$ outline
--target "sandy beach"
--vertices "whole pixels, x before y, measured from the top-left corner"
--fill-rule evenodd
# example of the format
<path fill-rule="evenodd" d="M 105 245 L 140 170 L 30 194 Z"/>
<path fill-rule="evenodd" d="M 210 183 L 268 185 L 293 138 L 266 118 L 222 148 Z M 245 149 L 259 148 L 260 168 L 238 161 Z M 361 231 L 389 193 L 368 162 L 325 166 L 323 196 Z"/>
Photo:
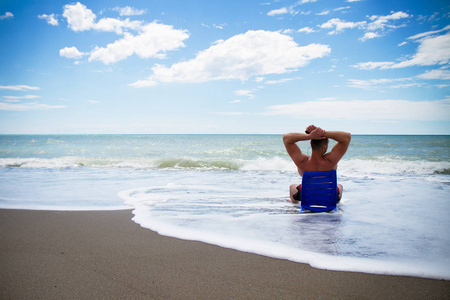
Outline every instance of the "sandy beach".
<path fill-rule="evenodd" d="M 1 260 L 0 299 L 230 299 L 350 299 L 450 299 L 450 281 L 419 278 L 330 271 L 315 269 L 307 265 L 240 252 L 194 241 L 188 241 L 162 236 L 131 222 L 132 214 L 130 210 L 77 212 L 17 210 L 0 210 L 1 233 L 0 238 Z"/>

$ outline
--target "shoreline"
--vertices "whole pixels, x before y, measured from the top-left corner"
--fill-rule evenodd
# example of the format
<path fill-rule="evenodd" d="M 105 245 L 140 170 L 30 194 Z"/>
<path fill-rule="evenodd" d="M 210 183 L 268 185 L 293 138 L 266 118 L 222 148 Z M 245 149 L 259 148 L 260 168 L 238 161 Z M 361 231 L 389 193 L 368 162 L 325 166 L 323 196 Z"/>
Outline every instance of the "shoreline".
<path fill-rule="evenodd" d="M 0 209 L 0 222 L 1 226 L 0 245 L 1 252 L 0 299 L 24 299 L 35 298 L 54 299 L 59 298 L 160 299 L 217 299 L 233 298 L 246 299 L 351 298 L 376 299 L 404 298 L 415 299 L 450 299 L 450 281 L 412 277 L 322 270 L 313 268 L 308 265 L 238 251 L 204 243 L 162 236 L 133 222 L 131 210 L 89 211 L 53 211 Z"/>

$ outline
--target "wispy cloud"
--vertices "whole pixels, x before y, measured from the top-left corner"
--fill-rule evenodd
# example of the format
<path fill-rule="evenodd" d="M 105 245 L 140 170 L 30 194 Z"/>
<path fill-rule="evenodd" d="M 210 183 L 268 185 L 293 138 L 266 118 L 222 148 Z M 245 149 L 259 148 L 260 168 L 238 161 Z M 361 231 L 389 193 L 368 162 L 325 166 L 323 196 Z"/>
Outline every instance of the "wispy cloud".
<path fill-rule="evenodd" d="M 41 98 L 40 96 L 34 95 L 26 95 L 24 96 L 4 96 L 2 97 L 4 101 L 15 102 L 16 102 L 23 99 L 32 99 Z"/>
<path fill-rule="evenodd" d="M 32 86 L 24 85 L 10 85 L 8 86 L 0 86 L 0 90 L 6 90 L 21 91 L 38 90 L 41 88 Z"/>
<path fill-rule="evenodd" d="M 414 82 L 414 77 L 410 77 L 408 78 L 391 78 L 371 79 L 365 80 L 353 79 L 349 79 L 347 86 L 350 87 L 365 89 L 369 90 L 373 90 L 381 88 L 385 88 L 389 87 L 390 88 L 409 87 L 422 85 L 420 83 Z"/>
<path fill-rule="evenodd" d="M 296 31 L 298 32 L 311 33 L 316 31 L 312 28 L 310 27 L 302 27 L 304 28 L 300 28 L 300 29 Z"/>
<path fill-rule="evenodd" d="M 4 96 L 1 96 L 0 107 L 0 111 L 18 111 L 41 110 L 46 110 L 60 108 L 65 108 L 65 106 L 53 105 L 44 104 L 36 102 L 22 102 L 22 100 L 29 100 L 34 99 L 41 98 L 41 96 L 35 95 L 31 95 L 15 96 L 8 95 Z M 39 87 L 24 85 L 11 85 L 7 86 L 0 86 L 0 90 L 5 90 L 18 92 L 31 91 L 37 91 L 41 89 Z"/>
<path fill-rule="evenodd" d="M 11 18 L 14 18 L 14 15 L 10 12 L 5 12 L 5 14 L 1 15 L 0 16 L 0 20 Z"/>
<path fill-rule="evenodd" d="M 122 16 L 134 16 L 141 15 L 145 14 L 147 10 L 145 9 L 138 9 L 128 6 L 124 7 L 117 7 L 113 8 L 113 10 L 119 12 L 119 15 Z"/>
<path fill-rule="evenodd" d="M 400 11 L 399 12 L 395 12 L 390 15 L 383 16 L 375 15 L 370 16 L 369 19 L 373 22 L 369 23 L 368 22 L 367 30 L 371 31 L 382 30 L 386 29 L 387 28 L 395 29 L 399 27 L 403 26 L 403 24 L 398 25 L 392 24 L 392 20 L 393 21 L 399 20 L 411 17 L 410 15 L 404 12 Z"/>
<path fill-rule="evenodd" d="M 424 73 L 417 76 L 415 77 L 422 79 L 426 79 L 430 80 L 435 79 L 446 80 L 450 80 L 450 70 L 438 69 L 434 69 L 436 70 L 427 71 Z"/>
<path fill-rule="evenodd" d="M 330 119 L 334 120 L 338 119 L 353 120 L 376 121 L 384 120 L 407 121 L 450 121 L 450 99 L 431 101 L 421 101 L 395 100 L 387 99 L 385 100 L 366 100 L 330 101 L 326 100 L 322 101 L 309 101 L 298 103 L 271 106 L 267 108 L 266 115 L 284 115 L 299 118 L 303 118 Z M 335 111 L 339 111 L 338 115 Z"/>
<path fill-rule="evenodd" d="M 373 90 L 383 88 L 405 88 L 417 86 L 422 86 L 429 85 L 429 83 L 424 83 L 423 80 L 450 80 L 450 70 L 442 69 L 437 69 L 433 70 L 430 70 L 416 76 L 401 78 L 391 78 L 369 79 L 368 80 L 350 79 L 348 81 L 348 87 L 360 88 L 369 90 Z"/>
<path fill-rule="evenodd" d="M 366 41 L 366 40 L 375 38 L 380 37 L 380 35 L 376 33 L 372 32 L 366 32 L 363 37 L 360 38 L 361 41 Z"/>
<path fill-rule="evenodd" d="M 435 36 L 428 33 L 423 38 L 416 40 L 419 44 L 416 54 L 410 59 L 404 60 L 398 63 L 386 61 L 384 62 L 364 62 L 353 65 L 353 67 L 366 70 L 375 69 L 388 69 L 401 68 L 413 66 L 421 66 L 442 65 L 450 63 L 450 32 L 446 33 L 446 34 Z M 448 26 L 446 28 L 450 29 Z"/>
<path fill-rule="evenodd" d="M 40 110 L 45 110 L 56 109 L 65 108 L 65 106 L 55 105 L 49 105 L 35 102 L 18 104 L 0 102 L 0 110 L 5 111 L 19 111 Z"/>
<path fill-rule="evenodd" d="M 249 31 L 244 34 L 236 35 L 224 41 L 219 41 L 206 50 L 199 52 L 196 58 L 167 67 L 159 65 L 152 68 L 153 74 L 148 79 L 136 82 L 130 85 L 136 87 L 152 86 L 162 82 L 203 82 L 215 80 L 226 80 L 233 79 L 246 80 L 251 77 L 286 73 L 308 64 L 310 60 L 322 57 L 329 54 L 331 50 L 328 45 L 312 44 L 305 46 L 299 46 L 291 37 L 277 32 L 259 30 L 257 31 Z"/>
<path fill-rule="evenodd" d="M 240 96 L 244 96 L 250 98 L 248 99 L 253 99 L 255 98 L 254 91 L 255 90 L 251 90 L 239 89 L 241 90 L 236 90 L 234 93 L 235 95 Z"/>
<path fill-rule="evenodd" d="M 323 29 L 327 29 L 331 30 L 328 34 L 332 35 L 341 33 L 348 29 L 352 29 L 357 28 L 367 32 L 359 39 L 362 41 L 382 36 L 382 32 L 386 31 L 387 29 L 394 30 L 405 25 L 396 23 L 398 20 L 410 18 L 411 16 L 404 12 L 398 11 L 400 12 L 393 12 L 389 15 L 383 16 L 376 15 L 368 16 L 369 21 L 361 21 L 355 22 L 342 20 L 338 18 L 333 18 L 322 24 L 317 26 Z M 342 9 L 348 8 L 347 6 Z M 326 13 L 323 12 L 322 15 Z M 326 14 L 328 14 L 328 10 Z"/>
<path fill-rule="evenodd" d="M 304 78 L 301 77 L 295 77 L 291 78 L 284 78 L 276 80 L 269 80 L 265 81 L 265 84 L 276 84 L 283 83 L 295 80 L 300 80 Z"/>
<path fill-rule="evenodd" d="M 321 25 L 320 24 L 320 28 L 325 29 L 335 29 L 329 32 L 330 35 L 337 34 L 342 32 L 346 29 L 358 28 L 362 28 L 366 25 L 367 21 L 355 22 L 350 22 L 341 20 L 338 18 L 334 18 L 329 20 Z"/>
<path fill-rule="evenodd" d="M 202 26 L 208 28 L 221 29 L 225 29 L 223 28 L 229 24 L 225 23 L 218 25 L 216 24 L 208 25 L 204 23 L 201 23 Z"/>
<path fill-rule="evenodd" d="M 55 15 L 56 14 L 49 14 L 51 15 L 43 14 L 42 15 L 38 15 L 38 18 L 41 19 L 45 20 L 48 24 L 55 26 L 59 25 L 58 21 Z"/>
<path fill-rule="evenodd" d="M 317 15 L 324 16 L 329 14 L 331 12 L 329 10 L 325 10 L 321 12 L 316 14 Z"/>
<path fill-rule="evenodd" d="M 301 12 L 296 9 L 299 5 L 307 3 L 312 3 L 318 1 L 316 0 L 300 0 L 302 1 L 298 1 L 292 5 L 283 7 L 269 11 L 267 14 L 269 16 L 278 16 L 288 14 L 292 15 L 296 15 Z"/>
<path fill-rule="evenodd" d="M 283 8 L 276 9 L 269 11 L 267 15 L 270 16 L 274 16 L 286 14 L 296 14 L 296 11 L 291 9 L 287 7 L 281 7 Z"/>
<path fill-rule="evenodd" d="M 448 25 L 443 28 L 438 30 L 430 31 L 425 32 L 414 35 L 407 38 L 409 40 L 415 40 L 423 38 L 430 36 L 435 35 L 439 33 L 444 32 L 450 30 L 450 25 Z"/>

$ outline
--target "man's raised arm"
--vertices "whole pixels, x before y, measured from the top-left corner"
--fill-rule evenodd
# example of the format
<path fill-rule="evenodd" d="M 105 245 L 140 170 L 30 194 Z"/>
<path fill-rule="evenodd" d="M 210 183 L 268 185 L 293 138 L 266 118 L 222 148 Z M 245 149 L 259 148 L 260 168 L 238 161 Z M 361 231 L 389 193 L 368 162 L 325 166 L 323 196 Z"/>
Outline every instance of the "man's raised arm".
<path fill-rule="evenodd" d="M 327 154 L 326 157 L 329 161 L 337 164 L 342 157 L 343 157 L 347 150 L 349 146 L 351 139 L 351 134 L 347 132 L 339 131 L 324 131 L 323 136 L 334 140 L 338 142 L 337 143 L 333 148 L 330 153 Z"/>
<path fill-rule="evenodd" d="M 325 131 L 319 128 L 315 128 L 309 133 L 288 133 L 283 135 L 283 142 L 285 146 L 287 152 L 291 158 L 298 167 L 307 160 L 308 160 L 309 156 L 302 153 L 300 149 L 296 143 L 300 141 L 304 141 L 314 139 L 319 139 L 323 138 L 322 134 Z"/>

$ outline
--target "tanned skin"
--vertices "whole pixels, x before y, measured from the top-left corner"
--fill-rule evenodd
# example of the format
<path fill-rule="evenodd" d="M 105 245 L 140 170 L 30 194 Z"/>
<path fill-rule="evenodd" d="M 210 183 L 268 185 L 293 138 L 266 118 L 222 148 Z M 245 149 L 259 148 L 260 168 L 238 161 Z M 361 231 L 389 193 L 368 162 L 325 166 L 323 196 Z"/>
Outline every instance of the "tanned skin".
<path fill-rule="evenodd" d="M 283 142 L 287 152 L 297 167 L 299 173 L 302 177 L 303 172 L 328 171 L 337 169 L 337 165 L 348 149 L 351 139 L 351 133 L 340 131 L 326 131 L 314 125 L 311 125 L 306 128 L 306 133 L 288 133 L 283 135 Z M 303 153 L 296 143 L 300 141 L 325 139 L 327 138 L 335 140 L 337 143 L 328 154 L 327 152 L 328 147 L 328 143 L 324 144 L 320 149 L 312 149 L 312 153 L 311 156 Z M 293 198 L 293 196 L 297 191 L 297 185 L 294 184 L 289 187 L 290 201 L 294 203 L 299 202 Z M 343 189 L 342 185 L 338 184 L 341 198 L 342 197 Z"/>

